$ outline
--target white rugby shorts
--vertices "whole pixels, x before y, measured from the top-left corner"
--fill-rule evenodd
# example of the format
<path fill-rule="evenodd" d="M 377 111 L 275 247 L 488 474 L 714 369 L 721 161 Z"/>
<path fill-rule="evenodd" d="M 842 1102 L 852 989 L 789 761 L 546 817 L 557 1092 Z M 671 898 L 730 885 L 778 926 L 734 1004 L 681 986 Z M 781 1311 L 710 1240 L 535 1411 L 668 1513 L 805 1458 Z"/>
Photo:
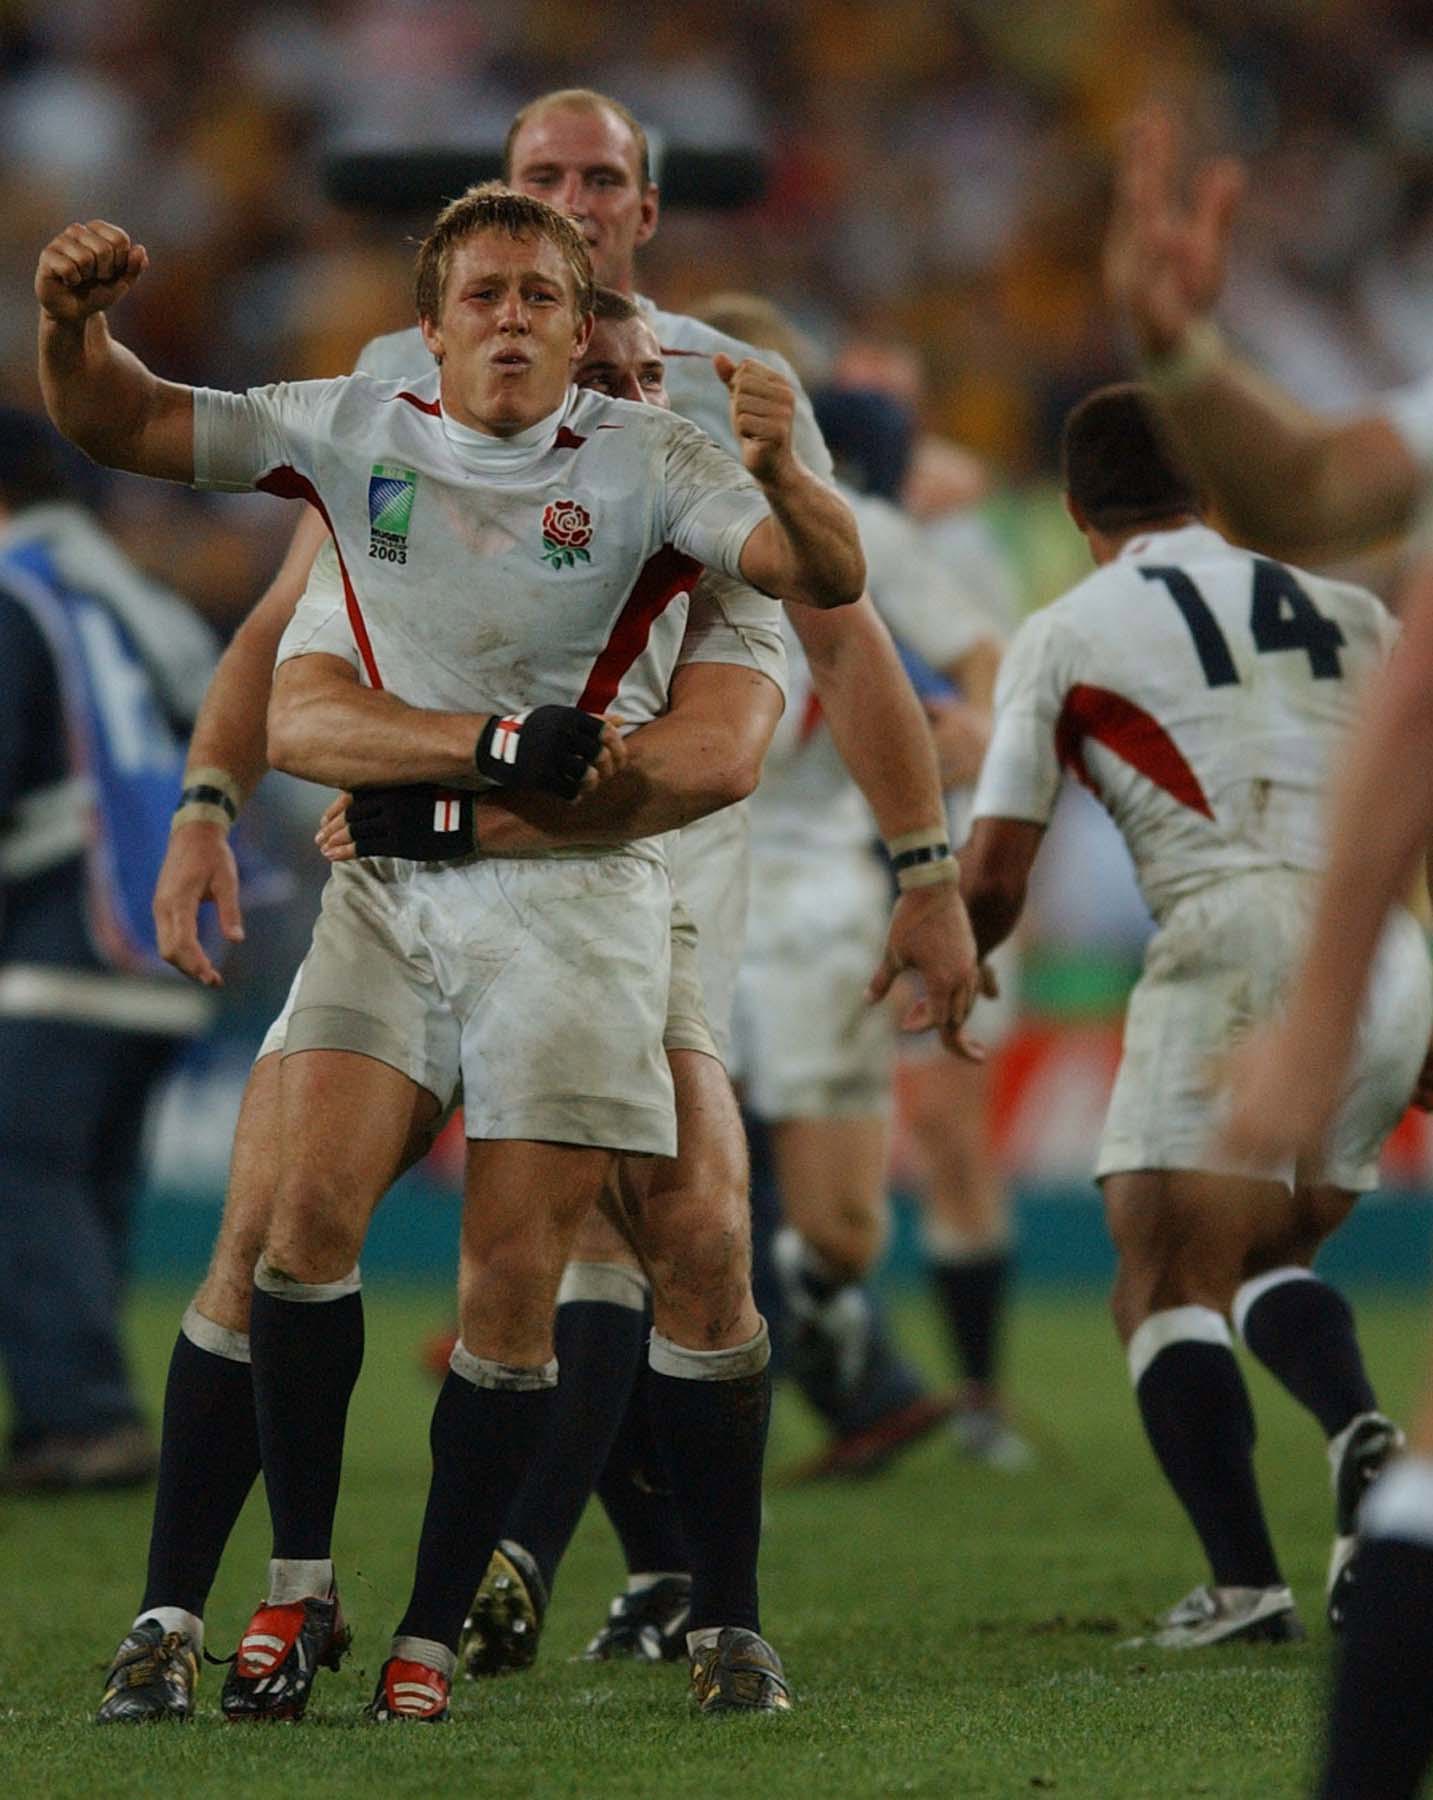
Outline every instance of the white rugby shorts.
<path fill-rule="evenodd" d="M 731 1041 L 733 1005 L 746 931 L 751 872 L 750 823 L 745 803 L 724 808 L 689 825 L 666 840 L 674 890 L 695 925 L 697 967 L 705 1018 L 713 1044 L 709 1052 L 727 1062 Z M 705 1047 L 673 1043 L 669 1047 Z"/>
<path fill-rule="evenodd" d="M 668 873 L 659 862 L 621 853 L 583 858 L 480 859 L 439 867 L 378 858 L 337 866 L 326 886 L 311 948 L 262 1050 L 349 1049 L 387 1062 L 450 1107 L 461 1083 L 467 1137 L 554 1141 L 668 1156 L 676 1154 L 672 1083 L 662 1043 L 669 996 L 672 902 Z"/>
<path fill-rule="evenodd" d="M 1129 1000 L 1121 1061 L 1099 1150 L 1096 1177 L 1147 1168 L 1269 1175 L 1293 1183 L 1294 1165 L 1255 1171 L 1217 1155 L 1214 1140 L 1224 1101 L 1222 1075 L 1230 1053 L 1253 1026 L 1273 1015 L 1303 947 L 1312 899 L 1312 878 L 1293 872 L 1252 872 L 1227 878 L 1176 903 L 1147 947 L 1144 971 Z M 1411 915 L 1399 908 L 1386 930 L 1378 953 L 1347 1091 L 1327 1144 L 1320 1180 L 1356 1193 L 1375 1187 L 1381 1146 L 1403 1114 L 1428 1047 L 1433 1010 L 1433 982 L 1423 933 Z"/>
<path fill-rule="evenodd" d="M 663 1037 L 664 1049 L 694 1051 L 722 1060 L 706 1015 L 698 962 L 698 935 L 696 925 L 684 904 L 674 897 L 671 912 L 671 966 L 667 1017 Z M 254 1060 L 284 1051 L 289 1023 L 303 968 L 295 975 L 283 1007 L 269 1027 Z M 449 1094 L 438 1094 L 444 1119 L 463 1102 L 460 1081 Z M 435 1069 L 432 1080 L 440 1083 L 443 1073 Z M 436 1093 L 436 1087 L 426 1081 L 420 1083 Z"/>
<path fill-rule="evenodd" d="M 883 951 L 890 910 L 889 878 L 874 856 L 864 848 L 845 854 L 785 858 L 760 852 L 755 861 L 755 887 L 737 988 L 734 1034 L 735 1076 L 743 1082 L 747 1106 L 761 1119 L 873 1116 L 889 1110 L 894 1046 L 891 1020 L 885 1008 L 866 1004 L 864 993 Z"/>

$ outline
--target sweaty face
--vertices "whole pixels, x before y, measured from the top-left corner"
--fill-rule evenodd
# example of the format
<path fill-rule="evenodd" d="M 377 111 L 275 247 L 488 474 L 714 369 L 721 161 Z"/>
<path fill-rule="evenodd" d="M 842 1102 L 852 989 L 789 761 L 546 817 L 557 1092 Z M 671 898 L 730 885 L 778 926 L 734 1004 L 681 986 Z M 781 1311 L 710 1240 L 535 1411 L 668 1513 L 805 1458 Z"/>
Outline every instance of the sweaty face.
<path fill-rule="evenodd" d="M 503 231 L 484 231 L 462 241 L 453 249 L 438 322 L 421 321 L 426 344 L 441 364 L 441 392 L 444 409 L 458 422 L 493 435 L 508 436 L 536 422 L 559 407 L 569 382 L 572 360 L 586 348 L 589 319 L 576 311 L 573 277 L 556 246 L 539 236 L 513 238 Z"/>
<path fill-rule="evenodd" d="M 657 222 L 656 185 L 640 186 L 637 149 L 628 126 L 608 111 L 554 107 L 540 111 L 523 126 L 512 146 L 509 175 L 513 188 L 545 200 L 574 219 L 588 242 L 598 283 L 626 292 L 632 289 L 635 251 L 651 237 Z"/>
<path fill-rule="evenodd" d="M 669 408 L 670 404 L 665 387 L 665 369 L 658 340 L 643 318 L 624 321 L 596 320 L 585 353 L 576 360 L 573 377 L 579 387 L 598 391 L 613 397 Z"/>

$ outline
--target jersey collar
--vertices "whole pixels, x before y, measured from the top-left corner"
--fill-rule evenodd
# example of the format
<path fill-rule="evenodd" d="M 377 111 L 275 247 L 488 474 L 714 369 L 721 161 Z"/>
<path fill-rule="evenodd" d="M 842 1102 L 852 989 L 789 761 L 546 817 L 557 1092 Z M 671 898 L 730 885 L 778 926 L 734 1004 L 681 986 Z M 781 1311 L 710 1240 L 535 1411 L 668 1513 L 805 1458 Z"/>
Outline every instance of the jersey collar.
<path fill-rule="evenodd" d="M 1125 543 L 1114 560 L 1144 560 L 1155 553 L 1177 562 L 1181 553 L 1214 543 L 1222 546 L 1225 542 L 1212 528 L 1199 522 L 1171 529 L 1140 531 Z"/>
<path fill-rule="evenodd" d="M 458 460 L 468 467 L 486 471 L 509 469 L 533 461 L 547 449 L 576 403 L 578 390 L 570 385 L 560 406 L 533 425 L 511 436 L 499 438 L 462 425 L 444 411 L 441 420 L 445 437 Z"/>

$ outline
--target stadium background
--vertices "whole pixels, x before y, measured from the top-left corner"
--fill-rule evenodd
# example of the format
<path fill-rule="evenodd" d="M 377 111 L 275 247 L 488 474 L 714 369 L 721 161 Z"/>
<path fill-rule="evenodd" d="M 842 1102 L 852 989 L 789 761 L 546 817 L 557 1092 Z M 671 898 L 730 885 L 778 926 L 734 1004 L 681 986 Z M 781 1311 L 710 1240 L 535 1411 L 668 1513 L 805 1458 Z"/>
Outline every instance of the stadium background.
<path fill-rule="evenodd" d="M 572 0 L 348 0 L 224 9 L 160 0 L 9 0 L 0 14 L 0 387 L 9 400 L 34 404 L 32 271 L 35 248 L 71 216 L 119 220 L 149 246 L 154 271 L 124 308 L 121 331 L 162 374 L 222 386 L 343 372 L 367 337 L 406 322 L 413 217 L 336 207 L 325 198 L 325 165 L 336 151 L 493 148 L 521 101 L 556 84 L 594 84 L 622 98 L 672 147 L 759 149 L 770 171 L 765 198 L 737 214 L 671 209 L 642 263 L 643 286 L 677 309 L 718 288 L 752 287 L 781 303 L 828 366 L 857 342 L 914 346 L 924 373 L 923 422 L 972 452 L 972 497 L 1026 609 L 1083 572 L 1083 547 L 1062 519 L 1052 479 L 1058 421 L 1074 397 L 1127 366 L 1099 292 L 1100 230 L 1120 120 L 1146 94 L 1172 96 L 1208 137 L 1250 159 L 1252 180 L 1223 318 L 1256 358 L 1310 404 L 1333 409 L 1425 372 L 1433 350 L 1433 14 L 1422 4 L 1322 0 L 971 0 L 735 0 L 720 11 L 686 0 L 608 5 Z M 1104 1271 L 1107 1252 L 1086 1170 L 1118 1049 L 1118 1010 L 1147 928 L 1120 847 L 1090 802 L 1072 797 L 1042 867 L 1027 937 L 1025 1020 L 1000 1064 L 1000 1134 L 1020 1189 L 1026 1274 L 1084 1281 Z M 304 785 L 271 777 L 254 809 L 254 833 L 281 876 L 232 963 L 216 1033 L 191 1056 L 160 1106 L 134 1264 L 139 1275 L 180 1275 L 207 1251 L 244 1069 L 302 951 L 323 868 L 307 840 L 323 800 Z M 287 508 L 257 497 L 203 496 L 117 476 L 95 483 L 103 515 L 132 553 L 229 631 L 266 585 L 292 524 Z M 1390 1159 L 1389 1195 L 1365 1209 L 1332 1260 L 1347 1271 L 1418 1281 L 1427 1273 L 1429 1138 L 1410 1122 Z M 437 1275 L 451 1266 L 453 1146 L 385 1209 L 366 1266 Z M 1401 570 L 1386 560 L 1363 571 L 1387 590 Z"/>

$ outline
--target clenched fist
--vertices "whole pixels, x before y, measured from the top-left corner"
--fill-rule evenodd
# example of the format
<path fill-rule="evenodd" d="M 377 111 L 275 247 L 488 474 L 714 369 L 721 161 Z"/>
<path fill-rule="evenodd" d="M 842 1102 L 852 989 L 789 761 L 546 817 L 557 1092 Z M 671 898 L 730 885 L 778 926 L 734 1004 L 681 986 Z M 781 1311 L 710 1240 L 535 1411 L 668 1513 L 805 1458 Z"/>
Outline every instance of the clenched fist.
<path fill-rule="evenodd" d="M 56 236 L 41 252 L 35 276 L 35 293 L 42 310 L 56 322 L 74 324 L 111 307 L 133 287 L 149 264 L 146 250 L 119 227 L 94 219 L 87 224 L 73 224 Z"/>
<path fill-rule="evenodd" d="M 717 374 L 729 390 L 732 421 L 744 465 L 754 478 L 765 485 L 784 477 L 792 460 L 792 436 L 795 413 L 795 394 L 791 383 L 776 370 L 751 358 L 737 363 L 721 352 L 712 359 Z"/>

